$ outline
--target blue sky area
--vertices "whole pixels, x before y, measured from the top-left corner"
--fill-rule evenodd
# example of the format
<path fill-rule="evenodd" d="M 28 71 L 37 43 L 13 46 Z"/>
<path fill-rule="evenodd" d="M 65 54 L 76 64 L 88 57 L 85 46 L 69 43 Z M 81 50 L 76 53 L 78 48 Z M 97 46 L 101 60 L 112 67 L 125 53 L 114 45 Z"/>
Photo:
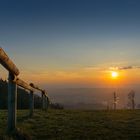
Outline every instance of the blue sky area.
<path fill-rule="evenodd" d="M 0 45 L 10 56 L 22 71 L 22 73 L 25 73 L 23 77 L 28 80 L 28 74 L 36 75 L 34 74 L 42 75 L 42 73 L 46 72 L 46 79 L 44 77 L 43 84 L 47 79 L 47 77 L 56 76 L 58 72 L 66 73 L 80 70 L 89 67 L 93 67 L 130 66 L 140 66 L 140 45 L 139 47 L 140 39 L 140 0 L 11 0 L 0 0 Z M 53 80 L 59 82 L 61 81 Z"/>

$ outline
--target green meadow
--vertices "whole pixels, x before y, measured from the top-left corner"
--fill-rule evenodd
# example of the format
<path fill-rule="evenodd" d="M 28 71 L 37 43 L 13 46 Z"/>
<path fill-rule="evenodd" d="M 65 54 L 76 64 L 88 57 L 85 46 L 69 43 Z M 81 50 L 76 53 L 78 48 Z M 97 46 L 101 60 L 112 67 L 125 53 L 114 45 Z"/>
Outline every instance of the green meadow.
<path fill-rule="evenodd" d="M 32 118 L 28 118 L 28 110 L 23 110 L 18 111 L 17 116 L 18 116 L 17 121 L 17 132 L 12 132 L 14 133 L 8 136 L 6 133 L 7 121 L 7 111 L 0 110 L 0 140 L 5 140 L 9 139 L 10 140 L 19 139 L 46 140 L 140 140 L 140 110 L 129 110 L 107 111 L 103 111 L 73 110 L 51 110 L 51 109 L 46 112 L 39 110 L 35 110 L 34 115 Z"/>

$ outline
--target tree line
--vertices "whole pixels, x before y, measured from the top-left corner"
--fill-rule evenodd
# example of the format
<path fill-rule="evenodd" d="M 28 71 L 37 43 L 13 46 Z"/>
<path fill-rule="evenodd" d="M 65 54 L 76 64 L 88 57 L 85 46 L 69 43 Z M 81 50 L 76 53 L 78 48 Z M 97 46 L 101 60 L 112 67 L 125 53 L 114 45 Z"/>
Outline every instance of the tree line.
<path fill-rule="evenodd" d="M 19 87 L 18 86 L 17 93 L 17 109 L 28 109 L 29 107 L 29 94 L 26 90 Z M 8 95 L 8 84 L 6 80 L 4 80 L 0 79 L 0 109 L 7 109 L 8 107 L 8 97 L 7 99 Z M 42 102 L 42 100 L 40 96 L 36 95 L 34 95 L 34 107 L 37 108 L 41 108 L 42 104 L 41 100 Z"/>
<path fill-rule="evenodd" d="M 132 90 L 128 93 L 128 97 L 127 108 L 129 109 L 133 109 L 133 111 L 136 107 L 135 98 L 135 92 L 136 91 Z M 119 97 L 118 97 L 116 92 L 114 92 L 113 95 L 113 109 L 116 110 L 116 107 L 119 101 Z M 107 108 L 108 110 L 110 108 L 108 103 Z M 137 106 L 138 109 L 140 107 L 139 103 Z"/>

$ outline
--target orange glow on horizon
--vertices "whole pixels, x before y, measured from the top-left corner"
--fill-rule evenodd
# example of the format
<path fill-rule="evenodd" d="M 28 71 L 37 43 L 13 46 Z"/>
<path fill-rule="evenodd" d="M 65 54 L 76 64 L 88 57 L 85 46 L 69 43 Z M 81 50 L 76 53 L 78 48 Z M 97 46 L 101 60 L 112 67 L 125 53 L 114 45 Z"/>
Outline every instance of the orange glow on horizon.
<path fill-rule="evenodd" d="M 131 85 L 138 85 L 136 84 L 140 83 L 140 74 L 139 69 L 123 70 L 113 70 L 107 69 L 109 70 L 91 69 L 74 69 L 72 70 L 49 70 L 27 71 L 28 72 L 24 71 L 21 74 L 21 78 L 26 81 L 33 82 L 40 84 L 47 85 L 54 85 L 54 86 L 58 84 L 72 86 L 80 85 L 82 87 L 105 87 L 117 87 L 123 87 Z"/>

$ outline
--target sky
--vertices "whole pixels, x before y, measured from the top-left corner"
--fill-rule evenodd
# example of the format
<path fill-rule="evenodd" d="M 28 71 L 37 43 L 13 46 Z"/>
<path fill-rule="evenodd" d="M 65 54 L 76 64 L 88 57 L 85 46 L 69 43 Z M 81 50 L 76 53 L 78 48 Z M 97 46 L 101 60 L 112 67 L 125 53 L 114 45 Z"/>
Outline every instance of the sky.
<path fill-rule="evenodd" d="M 139 86 L 140 80 L 140 38 L 140 0 L 11 0 L 0 0 L 0 45 L 18 67 L 20 71 L 19 77 L 28 82 L 33 82 L 42 86 L 51 87 L 98 87 L 127 86 Z M 115 80 L 110 77 L 110 72 L 115 70 L 119 72 L 119 77 Z M 7 78 L 6 73 L 4 69 L 0 67 L 2 77 Z"/>

